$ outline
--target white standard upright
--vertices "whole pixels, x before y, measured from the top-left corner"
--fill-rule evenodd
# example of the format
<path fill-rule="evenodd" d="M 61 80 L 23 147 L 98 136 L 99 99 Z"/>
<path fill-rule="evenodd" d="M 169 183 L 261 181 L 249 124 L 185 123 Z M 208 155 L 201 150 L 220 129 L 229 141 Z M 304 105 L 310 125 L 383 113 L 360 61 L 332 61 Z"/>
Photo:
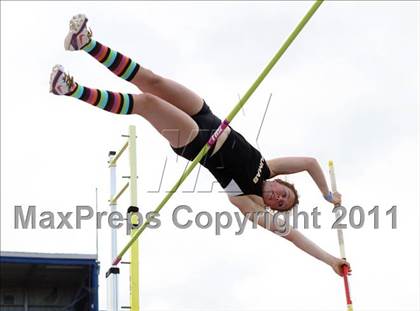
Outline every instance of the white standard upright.
<path fill-rule="evenodd" d="M 137 203 L 137 169 L 136 146 L 136 130 L 134 125 L 129 125 L 129 135 L 122 135 L 128 139 L 118 152 L 112 151 L 109 152 L 110 186 L 110 197 L 109 204 L 111 213 L 117 212 L 117 202 L 121 195 L 130 187 L 130 201 L 131 205 L 127 210 L 126 217 L 130 218 L 130 223 L 136 226 L 138 222 L 137 215 L 138 210 Z M 139 311 L 138 264 L 138 245 L 136 243 L 131 250 L 130 273 L 130 306 L 125 307 L 121 305 L 121 308 L 128 308 L 134 311 Z M 107 311 L 119 311 L 120 309 L 118 298 L 118 278 L 120 270 L 117 266 L 113 265 L 106 273 L 107 281 Z M 129 156 L 129 166 L 130 172 L 129 179 L 117 194 L 117 187 L 116 164 L 120 157 L 128 148 Z M 117 255 L 117 232 L 115 228 L 111 228 L 111 263 Z M 129 229 L 133 232 L 134 227 Z"/>

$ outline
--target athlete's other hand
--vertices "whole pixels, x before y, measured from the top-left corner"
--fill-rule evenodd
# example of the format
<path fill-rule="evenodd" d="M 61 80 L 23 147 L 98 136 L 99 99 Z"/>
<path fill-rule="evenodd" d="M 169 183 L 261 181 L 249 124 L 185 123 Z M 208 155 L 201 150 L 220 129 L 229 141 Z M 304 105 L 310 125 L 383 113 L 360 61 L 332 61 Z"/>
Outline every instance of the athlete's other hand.
<path fill-rule="evenodd" d="M 331 264 L 332 269 L 333 267 L 334 272 L 336 272 L 339 276 L 343 276 L 344 275 L 343 270 L 343 266 L 347 266 L 348 268 L 348 275 L 351 275 L 352 270 L 350 265 L 346 260 L 338 258 L 335 258 L 333 262 Z"/>
<path fill-rule="evenodd" d="M 341 205 L 341 197 L 342 197 L 340 193 L 338 192 L 333 192 L 335 193 L 329 192 L 329 194 L 323 197 L 327 200 L 327 201 L 335 205 Z"/>
<path fill-rule="evenodd" d="M 341 205 L 341 197 L 342 197 L 340 193 L 338 192 L 334 192 L 333 194 L 333 198 L 331 203 L 333 203 L 335 205 Z"/>

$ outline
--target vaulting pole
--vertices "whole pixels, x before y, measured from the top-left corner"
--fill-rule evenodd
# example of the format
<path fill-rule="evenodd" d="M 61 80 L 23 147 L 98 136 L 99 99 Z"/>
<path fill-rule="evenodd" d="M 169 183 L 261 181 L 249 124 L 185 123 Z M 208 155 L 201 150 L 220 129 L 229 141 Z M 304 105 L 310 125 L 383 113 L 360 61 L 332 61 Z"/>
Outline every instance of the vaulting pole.
<path fill-rule="evenodd" d="M 154 211 L 155 213 L 159 212 L 200 161 L 207 153 L 209 149 L 217 140 L 220 135 L 233 119 L 271 70 L 284 53 L 300 32 L 322 3 L 324 0 L 317 0 L 312 6 L 283 44 L 279 50 L 272 59 L 249 89 L 236 105 L 203 147 L 193 161 L 192 161 L 179 179 L 160 203 Z M 149 225 L 150 221 L 146 221 L 132 236 L 132 237 L 114 260 L 112 265 L 116 265 L 121 261 L 122 257 L 145 229 Z"/>
<path fill-rule="evenodd" d="M 349 311 L 353 311 L 352 301 L 350 296 L 350 292 L 348 278 L 348 266 L 343 265 L 343 275 L 345 291 L 347 306 L 347 310 Z M 331 188 L 333 192 L 337 192 L 337 188 L 335 174 L 333 161 L 330 160 L 328 163 L 329 168 L 329 172 L 331 184 Z M 344 241 L 343 231 L 341 229 L 337 229 L 338 241 L 339 241 L 340 255 L 342 259 L 346 260 Z M 336 213 L 336 218 L 340 217 L 339 216 L 338 210 Z"/>

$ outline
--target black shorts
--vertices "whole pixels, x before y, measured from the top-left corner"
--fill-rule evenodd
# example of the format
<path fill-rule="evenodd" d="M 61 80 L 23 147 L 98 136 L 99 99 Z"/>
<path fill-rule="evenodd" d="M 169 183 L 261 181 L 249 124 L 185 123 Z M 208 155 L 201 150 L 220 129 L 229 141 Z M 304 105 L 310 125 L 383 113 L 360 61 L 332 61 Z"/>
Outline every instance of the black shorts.
<path fill-rule="evenodd" d="M 186 145 L 182 147 L 175 148 L 171 146 L 175 153 L 191 161 L 194 159 L 206 143 L 207 143 L 211 136 L 217 129 L 221 123 L 221 121 L 218 117 L 214 115 L 209 107 L 203 99 L 203 105 L 200 111 L 196 114 L 190 117 L 198 124 L 199 130 L 197 135 L 191 142 Z M 211 154 L 215 146 L 215 143 L 209 150 L 205 157 L 199 162 L 204 165 Z"/>

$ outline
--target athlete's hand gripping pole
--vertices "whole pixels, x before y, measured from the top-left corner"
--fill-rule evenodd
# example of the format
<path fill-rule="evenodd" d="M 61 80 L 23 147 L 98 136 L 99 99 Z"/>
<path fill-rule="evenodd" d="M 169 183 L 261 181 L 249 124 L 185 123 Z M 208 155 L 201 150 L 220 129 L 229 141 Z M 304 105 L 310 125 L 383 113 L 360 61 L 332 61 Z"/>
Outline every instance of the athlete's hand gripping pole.
<path fill-rule="evenodd" d="M 215 143 L 220 135 L 229 124 L 244 105 L 257 88 L 262 82 L 284 53 L 300 32 L 322 3 L 324 0 L 317 0 L 312 6 L 283 44 L 279 50 L 275 55 L 256 80 L 240 100 L 215 132 L 210 138 L 187 168 L 179 179 L 160 203 L 154 211 L 154 213 L 158 213 L 192 171 L 199 162 L 206 154 L 211 146 Z M 117 265 L 121 260 L 123 256 L 135 241 L 150 223 L 147 219 L 140 228 L 137 229 L 128 242 L 113 261 L 113 265 Z"/>
<path fill-rule="evenodd" d="M 343 275 L 345 291 L 347 306 L 347 310 L 349 311 L 353 311 L 352 301 L 351 301 L 349 285 L 348 278 L 349 267 L 347 265 L 343 265 Z M 330 160 L 328 163 L 329 168 L 329 172 L 331 184 L 332 192 L 337 192 L 337 188 L 335 174 L 333 161 Z M 338 238 L 340 250 L 340 255 L 342 259 L 346 260 L 343 231 L 341 229 L 337 229 Z M 338 210 L 336 213 L 336 217 L 339 217 Z"/>

